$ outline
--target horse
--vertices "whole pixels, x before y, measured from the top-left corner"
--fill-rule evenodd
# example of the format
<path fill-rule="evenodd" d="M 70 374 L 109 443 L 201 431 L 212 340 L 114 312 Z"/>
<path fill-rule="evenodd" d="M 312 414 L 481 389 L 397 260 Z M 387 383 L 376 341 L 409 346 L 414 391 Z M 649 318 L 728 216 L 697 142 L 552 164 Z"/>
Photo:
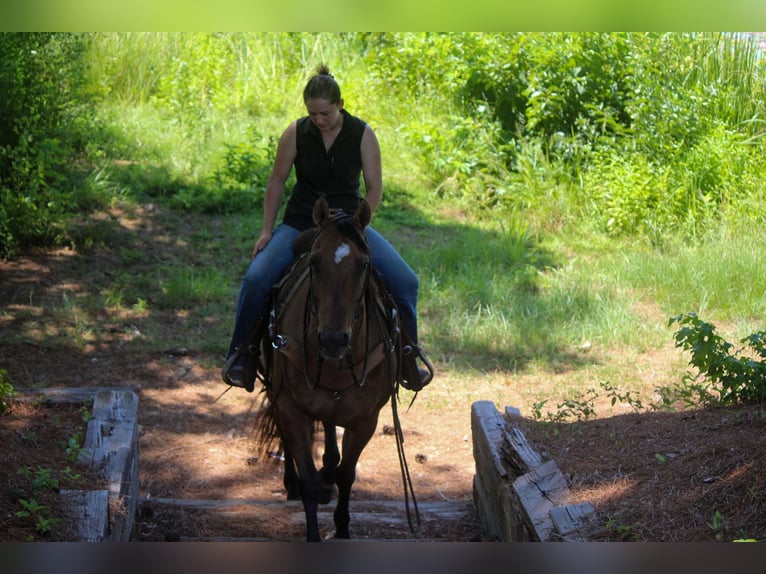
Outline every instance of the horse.
<path fill-rule="evenodd" d="M 417 514 L 417 507 L 401 446 L 403 442 L 396 407 L 400 363 L 400 330 L 396 306 L 374 270 L 364 231 L 372 216 L 369 205 L 363 198 L 354 214 L 331 210 L 323 197 L 314 205 L 313 218 L 316 227 L 311 230 L 307 250 L 299 256 L 290 273 L 276 286 L 269 314 L 268 328 L 260 343 L 261 367 L 268 404 L 267 415 L 260 424 L 273 430 L 283 446 L 285 469 L 284 482 L 289 498 L 300 496 L 305 514 L 307 541 L 320 541 L 317 505 L 329 503 L 337 486 L 337 501 L 333 516 L 336 538 L 350 539 L 349 500 L 359 458 L 377 428 L 380 410 L 391 400 L 406 500 L 410 491 Z M 321 470 L 317 470 L 313 450 L 314 427 L 319 422 L 324 429 L 325 439 Z M 337 448 L 336 427 L 343 427 L 342 452 Z M 409 503 L 405 503 L 412 530 Z"/>

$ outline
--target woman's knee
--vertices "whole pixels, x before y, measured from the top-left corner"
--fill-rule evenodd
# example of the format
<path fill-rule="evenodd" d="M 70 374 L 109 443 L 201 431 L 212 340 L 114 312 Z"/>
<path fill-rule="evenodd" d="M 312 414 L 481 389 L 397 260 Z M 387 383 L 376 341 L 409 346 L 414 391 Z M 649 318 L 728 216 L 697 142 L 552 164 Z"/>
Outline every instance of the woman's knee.
<path fill-rule="evenodd" d="M 406 271 L 401 274 L 398 279 L 402 291 L 411 297 L 416 298 L 419 290 L 419 279 L 416 273 L 407 265 Z"/>

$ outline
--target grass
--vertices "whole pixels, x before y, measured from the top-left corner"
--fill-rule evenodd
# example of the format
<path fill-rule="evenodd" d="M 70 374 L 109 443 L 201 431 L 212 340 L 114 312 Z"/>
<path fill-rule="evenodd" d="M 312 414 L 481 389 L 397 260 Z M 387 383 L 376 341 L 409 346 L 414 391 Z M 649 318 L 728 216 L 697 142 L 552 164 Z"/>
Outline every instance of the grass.
<path fill-rule="evenodd" d="M 731 317 L 733 328 L 739 331 L 758 328 L 756 316 L 735 309 L 759 309 L 763 298 L 756 288 L 741 288 L 739 275 L 731 273 L 733 263 L 717 265 L 722 258 L 733 262 L 746 244 L 756 258 L 762 255 L 757 233 L 723 235 L 731 239 L 687 244 L 678 241 L 659 250 L 617 239 L 588 251 L 572 237 L 539 235 L 518 224 L 450 219 L 435 212 L 414 212 L 409 220 L 412 226 L 400 225 L 382 215 L 379 228 L 398 247 L 421 277 L 419 312 L 422 336 L 437 365 L 458 377 L 487 376 L 529 381 L 529 405 L 548 396 L 577 396 L 607 380 L 629 387 L 641 381 L 641 358 L 673 343 L 668 317 L 704 306 L 710 317 Z M 140 205 L 125 203 L 120 216 L 108 218 L 111 234 L 98 227 L 99 237 L 108 239 L 110 249 L 96 241 L 89 255 L 105 257 L 108 252 L 122 254 L 117 260 L 90 271 L 89 280 L 72 287 L 72 291 L 44 303 L 50 323 L 39 317 L 25 337 L 64 341 L 85 350 L 97 344 L 105 313 L 128 334 L 135 323 L 141 332 L 125 345 L 134 351 L 191 346 L 206 355 L 204 360 L 214 364 L 227 345 L 240 278 L 247 265 L 249 247 L 260 226 L 248 217 L 181 214 L 161 207 L 147 214 Z M 705 299 L 698 276 L 730 297 Z M 139 221 L 146 217 L 143 235 L 124 233 L 124 221 Z M 679 356 L 671 366 L 679 379 L 686 362 Z M 701 268 L 692 273 L 688 268 L 696 260 Z M 761 271 L 753 269 L 754 282 Z M 536 391 L 533 385 L 548 381 Z"/>
<path fill-rule="evenodd" d="M 710 320 L 729 322 L 744 337 L 766 312 L 764 250 L 758 223 L 746 225 L 736 213 L 694 236 L 669 233 L 650 244 L 640 238 L 607 236 L 596 221 L 579 215 L 586 190 L 543 152 L 544 142 L 520 142 L 515 157 L 517 172 L 507 174 L 508 202 L 476 208 L 464 197 L 449 194 L 426 165 L 442 156 L 423 157 L 417 142 L 452 132 L 462 107 L 435 87 L 425 99 L 377 89 L 366 70 L 364 56 L 353 35 L 294 35 L 94 34 L 88 63 L 94 92 L 105 91 L 90 155 L 98 165 L 86 184 L 111 197 L 106 212 L 70 223 L 71 246 L 77 253 L 110 253 L 102 265 L 82 272 L 90 288 L 47 302 L 56 325 L 38 323 L 37 332 L 80 346 L 94 345 L 103 313 L 120 317 L 120 324 L 142 320 L 142 334 L 128 344 L 147 349 L 160 338 L 182 345 L 189 334 L 152 325 L 153 317 L 182 317 L 197 346 L 211 353 L 225 347 L 240 280 L 261 223 L 260 207 L 244 181 L 223 190 L 215 174 L 245 165 L 244 172 L 269 172 L 269 138 L 277 138 L 290 119 L 303 113 L 299 92 L 318 61 L 328 61 L 343 84 L 347 108 L 373 123 L 382 143 L 385 197 L 372 224 L 398 248 L 420 277 L 420 335 L 437 361 L 460 373 L 557 373 L 567 370 L 588 385 L 600 377 L 631 380 L 630 363 L 613 362 L 608 355 L 648 353 L 671 341 L 667 318 L 691 310 Z M 441 142 L 461 159 L 490 161 L 486 182 L 504 185 L 500 153 L 471 129 L 462 142 Z M 721 71 L 728 61 L 710 56 L 696 81 L 708 86 L 722 76 L 730 86 L 733 70 Z M 750 52 L 732 66 L 753 66 Z M 417 125 L 429 126 L 428 133 L 413 131 Z M 471 142 L 483 142 L 484 149 L 470 149 Z"/>

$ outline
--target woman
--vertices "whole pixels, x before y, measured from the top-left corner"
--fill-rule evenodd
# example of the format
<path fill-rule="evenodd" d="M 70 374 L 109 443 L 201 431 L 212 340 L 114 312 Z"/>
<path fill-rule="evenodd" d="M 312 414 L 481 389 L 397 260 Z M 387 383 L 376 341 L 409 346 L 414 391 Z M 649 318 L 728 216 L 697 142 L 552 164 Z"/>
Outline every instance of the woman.
<path fill-rule="evenodd" d="M 331 207 L 354 213 L 360 198 L 360 173 L 364 178 L 367 200 L 373 213 L 380 203 L 382 195 L 382 176 L 380 147 L 373 129 L 362 120 L 351 115 L 345 109 L 339 86 L 325 65 L 320 65 L 304 89 L 303 96 L 308 115 L 290 124 L 280 138 L 273 167 L 265 192 L 262 232 L 254 244 L 251 263 L 242 283 L 237 306 L 234 331 L 222 375 L 225 382 L 237 386 L 245 386 L 245 356 L 236 352 L 254 328 L 266 304 L 272 287 L 281 277 L 294 260 L 293 243 L 300 232 L 313 226 L 312 214 L 314 203 L 323 194 Z M 402 385 L 413 390 L 420 390 L 431 381 L 432 369 L 418 344 L 416 308 L 419 282 L 414 272 L 389 243 L 369 225 L 366 232 L 373 263 L 399 307 L 405 332 L 405 340 L 410 342 L 405 351 Z M 282 223 L 274 228 L 286 180 L 295 166 L 296 182 L 286 208 Z M 418 359 L 429 365 L 429 370 L 418 367 Z"/>

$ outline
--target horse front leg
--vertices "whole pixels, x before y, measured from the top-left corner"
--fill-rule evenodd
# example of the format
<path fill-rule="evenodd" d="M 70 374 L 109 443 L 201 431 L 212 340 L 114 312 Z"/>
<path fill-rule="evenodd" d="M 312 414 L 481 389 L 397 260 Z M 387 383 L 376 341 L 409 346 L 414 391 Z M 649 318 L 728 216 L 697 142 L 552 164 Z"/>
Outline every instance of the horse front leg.
<path fill-rule="evenodd" d="M 320 541 L 317 512 L 320 492 L 320 478 L 313 459 L 312 420 L 301 413 L 290 409 L 288 405 L 277 410 L 278 418 L 278 426 L 284 447 L 286 463 L 295 464 L 298 480 L 298 489 L 303 506 L 306 522 L 306 541 Z"/>
<path fill-rule="evenodd" d="M 351 489 L 356 477 L 356 468 L 360 455 L 374 433 L 377 425 L 377 415 L 370 420 L 352 430 L 345 429 L 342 445 L 342 459 L 337 469 L 336 481 L 338 488 L 338 499 L 334 515 L 334 522 L 336 529 L 335 538 L 346 539 L 350 538 L 349 526 L 350 520 L 349 505 Z"/>
<path fill-rule="evenodd" d="M 326 422 L 323 423 L 324 433 L 324 451 L 322 459 L 323 466 L 320 472 L 320 493 L 319 504 L 329 504 L 332 498 L 336 480 L 336 471 L 340 458 L 340 453 L 338 448 L 336 426 Z"/>
<path fill-rule="evenodd" d="M 308 542 L 321 540 L 318 523 L 318 503 L 320 495 L 320 478 L 309 449 L 300 456 L 295 459 L 299 480 L 299 489 L 304 511 L 306 522 L 306 538 Z"/>

